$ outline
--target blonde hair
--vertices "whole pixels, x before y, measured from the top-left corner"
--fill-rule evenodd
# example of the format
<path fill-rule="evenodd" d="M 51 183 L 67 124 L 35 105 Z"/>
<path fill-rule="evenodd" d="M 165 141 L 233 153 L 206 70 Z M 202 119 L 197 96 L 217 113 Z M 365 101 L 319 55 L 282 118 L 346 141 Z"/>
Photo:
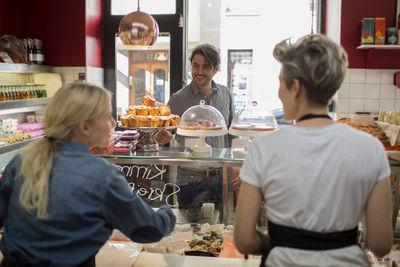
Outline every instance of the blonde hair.
<path fill-rule="evenodd" d="M 99 116 L 110 102 L 111 98 L 110 92 L 103 88 L 85 83 L 69 83 L 58 90 L 47 106 L 44 119 L 44 125 L 46 137 L 36 141 L 31 144 L 24 149 L 21 154 L 21 168 L 20 173 L 24 178 L 20 191 L 19 200 L 23 208 L 29 212 L 36 212 L 37 217 L 41 219 L 45 219 L 49 216 L 47 212 L 49 197 L 49 183 L 53 160 L 59 149 L 60 142 L 70 139 L 75 128 L 82 122 L 91 120 Z"/>
<path fill-rule="evenodd" d="M 347 68 L 348 63 L 347 54 L 343 48 L 328 37 L 321 34 L 306 35 L 301 38 L 293 45 L 289 43 L 285 40 L 277 44 L 274 49 L 273 55 L 278 61 L 282 63 L 282 72 L 284 81 L 289 88 L 295 79 L 299 80 L 306 90 L 308 99 L 313 103 L 320 105 L 327 105 L 332 97 L 339 88 L 343 81 Z"/>

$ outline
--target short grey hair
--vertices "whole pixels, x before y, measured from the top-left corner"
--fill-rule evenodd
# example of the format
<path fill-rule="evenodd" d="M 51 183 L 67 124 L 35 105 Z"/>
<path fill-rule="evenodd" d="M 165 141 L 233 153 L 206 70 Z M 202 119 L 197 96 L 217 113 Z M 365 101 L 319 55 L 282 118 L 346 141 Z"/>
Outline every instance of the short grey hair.
<path fill-rule="evenodd" d="M 305 89 L 307 94 L 308 100 L 312 103 L 319 105 L 327 105 L 344 80 L 348 64 L 347 54 L 343 48 L 325 35 L 319 34 L 312 34 L 301 37 L 293 46 L 286 40 L 279 43 L 274 47 L 273 55 L 278 61 L 282 63 L 282 75 L 286 86 L 290 87 L 293 83 L 293 79 L 298 79 Z"/>

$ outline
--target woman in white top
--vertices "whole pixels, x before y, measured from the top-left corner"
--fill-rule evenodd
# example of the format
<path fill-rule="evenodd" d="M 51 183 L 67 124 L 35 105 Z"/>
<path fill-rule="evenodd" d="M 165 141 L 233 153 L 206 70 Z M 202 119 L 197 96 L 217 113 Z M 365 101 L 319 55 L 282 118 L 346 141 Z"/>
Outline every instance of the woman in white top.
<path fill-rule="evenodd" d="M 296 124 L 262 136 L 256 139 L 249 149 L 248 154 L 240 174 L 242 180 L 235 222 L 234 242 L 241 253 L 248 254 L 263 254 L 268 257 L 264 266 L 370 266 L 366 256 L 356 241 L 356 228 L 364 213 L 367 236 L 366 244 L 377 256 L 382 257 L 390 251 L 392 240 L 391 211 L 390 168 L 383 145 L 373 136 L 332 121 L 328 115 L 328 108 L 330 100 L 342 83 L 347 67 L 347 55 L 342 47 L 323 35 L 306 35 L 292 45 L 284 41 L 276 45 L 273 55 L 281 64 L 279 96 L 283 105 L 285 120 L 296 120 Z M 269 236 L 264 235 L 256 229 L 261 202 L 263 201 L 269 222 Z"/>

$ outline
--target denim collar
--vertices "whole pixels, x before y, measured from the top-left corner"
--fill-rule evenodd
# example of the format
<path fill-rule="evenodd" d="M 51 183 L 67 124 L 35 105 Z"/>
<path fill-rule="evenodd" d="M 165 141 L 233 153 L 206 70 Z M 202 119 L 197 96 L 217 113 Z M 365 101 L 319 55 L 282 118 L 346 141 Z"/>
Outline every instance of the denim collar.
<path fill-rule="evenodd" d="M 62 141 L 61 144 L 61 149 L 67 151 L 79 152 L 84 153 L 90 153 L 90 152 L 89 148 L 85 145 L 81 143 L 70 141 Z"/>

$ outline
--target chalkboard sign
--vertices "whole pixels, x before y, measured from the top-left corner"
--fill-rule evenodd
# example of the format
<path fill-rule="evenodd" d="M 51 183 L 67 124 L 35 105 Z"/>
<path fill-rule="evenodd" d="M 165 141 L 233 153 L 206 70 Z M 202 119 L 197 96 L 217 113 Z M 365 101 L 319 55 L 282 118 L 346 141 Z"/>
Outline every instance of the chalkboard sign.
<path fill-rule="evenodd" d="M 175 196 L 180 190 L 179 186 L 175 184 L 170 176 L 170 166 L 166 165 L 144 165 L 126 164 L 122 165 L 116 164 L 124 174 L 131 188 L 135 191 L 148 203 L 153 207 L 158 207 L 166 204 L 173 208 L 178 207 Z"/>

